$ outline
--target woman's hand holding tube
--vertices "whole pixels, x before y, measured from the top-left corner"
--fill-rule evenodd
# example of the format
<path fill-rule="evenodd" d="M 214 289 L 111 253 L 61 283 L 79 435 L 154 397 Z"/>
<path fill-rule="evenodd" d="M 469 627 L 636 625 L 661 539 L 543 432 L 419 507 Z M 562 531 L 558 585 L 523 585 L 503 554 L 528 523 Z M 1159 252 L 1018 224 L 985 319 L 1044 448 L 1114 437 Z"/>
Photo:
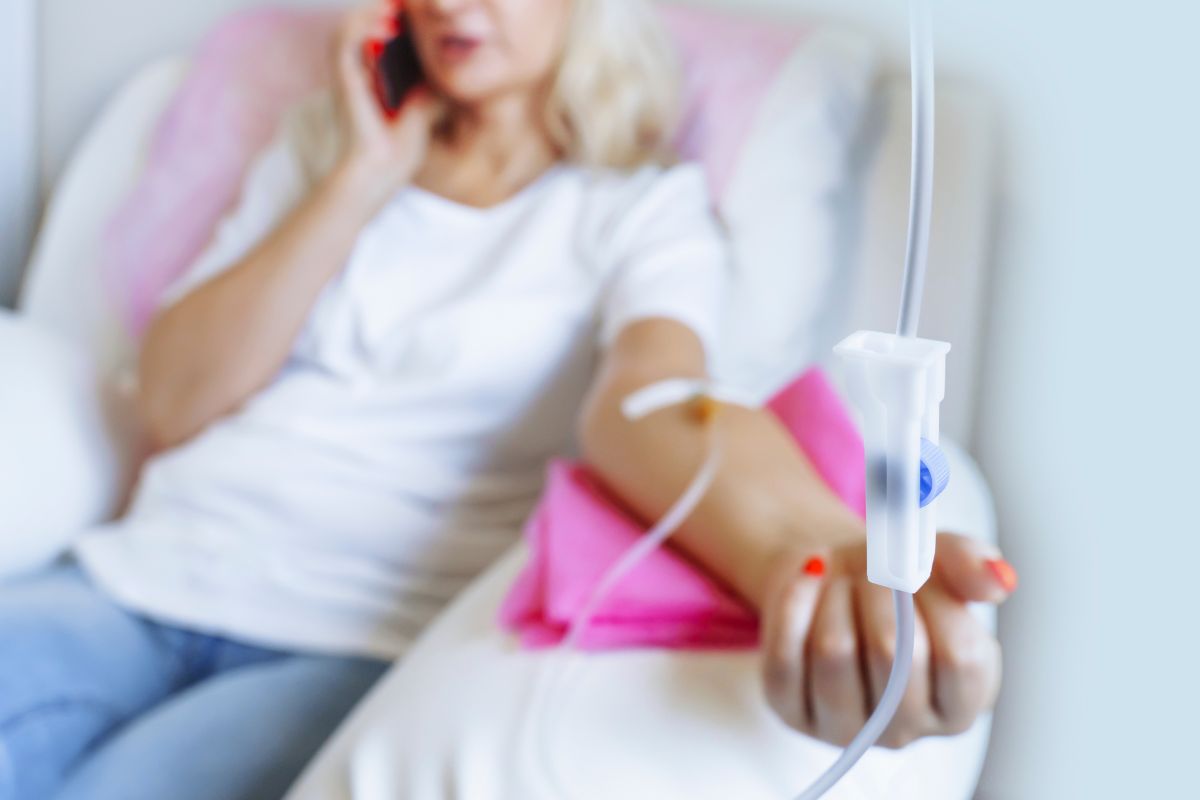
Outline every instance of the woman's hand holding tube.
<path fill-rule="evenodd" d="M 394 0 L 373 0 L 347 12 L 334 38 L 334 88 L 340 123 L 345 134 L 345 146 L 342 159 L 343 167 L 357 176 L 363 191 L 380 205 L 397 190 L 410 182 L 424 161 L 434 124 L 440 113 L 440 100 L 424 83 L 410 91 L 396 117 L 389 119 L 375 93 L 374 80 L 365 49 L 395 37 L 397 15 L 402 4 Z"/>
<path fill-rule="evenodd" d="M 886 684 L 895 648 L 895 620 L 891 591 L 867 582 L 865 526 L 825 484 L 789 434 L 769 412 L 727 406 L 710 423 L 721 427 L 723 464 L 702 502 L 670 541 L 758 608 L 763 620 L 764 677 L 771 705 L 794 729 L 843 746 L 859 731 Z M 657 520 L 675 502 L 705 456 L 709 439 L 688 408 L 673 407 L 633 423 L 622 414 L 621 402 L 635 391 L 667 378 L 704 378 L 703 348 L 692 333 L 674 321 L 654 319 L 635 323 L 622 332 L 606 356 L 582 415 L 580 436 L 586 459 L 616 494 L 647 520 Z M 913 677 L 897 715 L 881 744 L 897 748 L 921 736 L 962 732 L 994 702 L 1000 679 L 999 644 L 967 606 L 970 601 L 1001 603 L 1015 587 L 1015 573 L 991 546 L 963 536 L 940 534 L 932 578 L 916 596 L 917 621 Z"/>
<path fill-rule="evenodd" d="M 886 685 L 895 649 L 895 619 L 891 591 L 866 579 L 866 543 L 830 549 L 793 548 L 781 558 L 771 579 L 763 612 L 763 668 L 767 696 L 774 710 L 794 729 L 838 746 L 845 746 L 865 722 Z M 1015 572 L 990 546 L 964 536 L 941 533 L 931 580 L 914 596 L 917 613 L 913 669 L 902 704 L 880 744 L 899 748 L 922 736 L 955 734 L 967 730 L 981 713 L 991 708 L 998 692 L 1001 670 L 1000 647 L 992 634 L 967 607 L 970 602 L 1002 603 L 1016 586 Z"/>

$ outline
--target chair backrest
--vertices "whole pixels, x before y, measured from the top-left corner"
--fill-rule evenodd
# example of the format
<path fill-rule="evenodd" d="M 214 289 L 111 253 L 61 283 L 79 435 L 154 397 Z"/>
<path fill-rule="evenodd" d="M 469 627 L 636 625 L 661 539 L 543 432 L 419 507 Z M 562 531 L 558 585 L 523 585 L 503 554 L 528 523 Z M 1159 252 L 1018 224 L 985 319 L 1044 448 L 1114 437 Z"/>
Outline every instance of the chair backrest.
<path fill-rule="evenodd" d="M 24 312 L 62 330 L 90 348 L 106 369 L 129 363 L 134 343 L 115 308 L 103 300 L 106 291 L 94 266 L 108 221 L 139 183 L 159 121 L 190 73 L 188 58 L 166 58 L 144 68 L 115 95 L 72 158 L 52 198 L 30 267 L 21 303 Z M 940 86 L 936 224 L 922 334 L 955 343 L 949 366 L 950 393 L 943 410 L 944 430 L 969 444 L 974 410 L 974 368 L 982 348 L 981 297 L 985 284 L 991 189 L 991 109 L 966 87 Z M 866 130 L 853 126 L 844 134 L 859 143 L 845 182 L 834 194 L 837 253 L 824 253 L 838 267 L 830 286 L 812 278 L 822 296 L 803 301 L 820 309 L 820 329 L 809 336 L 811 348 L 820 353 L 853 325 L 886 329 L 893 326 L 903 251 L 903 229 L 907 206 L 907 133 L 906 78 L 879 81 Z M 794 252 L 793 268 L 804 256 Z"/>
<path fill-rule="evenodd" d="M 871 46 L 862 38 L 827 25 L 769 23 L 731 13 L 665 5 L 661 12 L 684 65 L 683 119 L 675 146 L 682 157 L 704 165 L 715 204 L 723 211 L 735 251 L 736 277 L 730 303 L 735 319 L 717 365 L 721 376 L 766 395 L 811 358 L 812 329 L 833 272 L 834 217 L 827 199 L 846 182 L 846 152 L 864 108 L 875 64 Z M 87 183 L 99 169 L 109 189 L 97 196 L 110 203 L 118 186 L 127 189 L 96 242 L 94 218 L 84 226 L 88 235 L 72 237 L 98 256 L 102 286 L 135 337 L 144 327 L 163 290 L 194 261 L 237 196 L 246 168 L 296 102 L 329 83 L 328 47 L 339 13 L 268 7 L 231 15 L 210 32 L 197 48 L 187 75 L 165 108 L 152 96 L 141 107 L 157 106 L 158 118 L 140 110 L 134 124 L 150 123 L 151 131 L 123 137 L 147 151 L 132 192 L 112 172 L 139 163 L 131 149 L 97 166 L 95 139 L 107 147 L 107 129 L 98 131 L 67 177 Z M 75 258 L 65 262 L 71 277 L 57 284 L 78 283 L 79 272 L 88 268 L 87 290 L 94 289 L 91 259 Z M 77 326 L 96 314 L 94 310 L 61 323 Z M 790 353 L 792 363 L 780 363 L 777 353 Z M 55 283 L 37 275 L 35 287 Z M 96 195 L 84 201 L 95 210 Z M 120 101 L 114 114 L 126 113 Z M 114 125 L 128 124 L 128 114 Z"/>
<path fill-rule="evenodd" d="M 68 336 L 90 351 L 105 372 L 128 365 L 134 344 L 114 305 L 108 301 L 97 264 L 107 226 L 115 210 L 133 190 L 141 176 L 155 124 L 185 78 L 190 63 L 186 57 L 170 57 L 151 63 L 117 91 L 73 154 L 51 197 L 27 269 L 18 307 L 23 314 Z"/>

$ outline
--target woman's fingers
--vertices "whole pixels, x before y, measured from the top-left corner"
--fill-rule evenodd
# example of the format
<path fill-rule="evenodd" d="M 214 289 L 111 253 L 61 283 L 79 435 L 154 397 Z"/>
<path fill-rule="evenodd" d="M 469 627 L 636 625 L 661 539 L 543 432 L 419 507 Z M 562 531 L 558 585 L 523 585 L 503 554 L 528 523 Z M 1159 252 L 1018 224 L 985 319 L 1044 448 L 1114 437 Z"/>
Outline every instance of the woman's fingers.
<path fill-rule="evenodd" d="M 933 581 L 945 587 L 953 596 L 963 601 L 1003 602 L 1015 589 L 1017 578 L 1015 571 L 1000 555 L 997 549 L 990 544 L 973 538 L 950 533 L 939 533 L 936 544 L 936 555 L 933 568 Z"/>
<path fill-rule="evenodd" d="M 364 6 L 348 11 L 335 37 L 334 50 L 334 61 L 337 89 L 351 123 L 357 129 L 371 118 L 373 97 L 371 72 L 368 61 L 367 43 L 373 36 L 374 20 L 372 7 Z"/>
<path fill-rule="evenodd" d="M 933 689 L 933 705 L 938 717 L 939 733 L 946 734 L 960 733 L 968 729 L 979 715 L 993 706 L 1000 683 L 1001 661 L 999 643 L 970 611 L 966 604 L 936 583 L 930 583 L 917 594 L 917 604 L 928 631 Z"/>
<path fill-rule="evenodd" d="M 343 90 L 358 104 L 372 98 L 372 78 L 370 61 L 380 53 L 386 41 L 394 37 L 398 31 L 398 20 L 394 4 L 384 0 L 376 0 L 348 11 L 336 36 L 336 58 L 337 70 Z"/>
<path fill-rule="evenodd" d="M 391 0 L 379 0 L 372 7 L 374 11 L 371 21 L 372 25 L 369 37 L 384 40 L 393 39 L 400 32 L 400 9 L 397 4 Z"/>
<path fill-rule="evenodd" d="M 891 591 L 884 587 L 873 584 L 865 580 L 860 580 L 855 585 L 855 604 L 857 612 L 860 645 L 863 649 L 865 664 L 867 668 L 866 694 L 868 707 L 874 709 L 882 695 L 890 673 L 895 647 L 895 618 Z"/>
<path fill-rule="evenodd" d="M 808 662 L 807 673 L 808 689 L 810 693 L 814 729 L 820 738 L 839 745 L 847 745 L 866 720 L 867 702 L 863 671 L 861 667 L 853 593 L 854 580 L 847 577 L 832 577 L 828 581 L 817 609 L 807 649 Z"/>
<path fill-rule="evenodd" d="M 859 639 L 868 673 L 867 690 L 870 712 L 878 705 L 889 679 L 897 646 L 894 601 L 890 589 L 862 580 L 856 584 L 856 603 L 859 625 Z M 884 747 L 899 748 L 934 730 L 936 721 L 933 713 L 929 669 L 929 646 L 927 633 L 919 615 L 916 621 L 911 674 L 900 706 L 880 742 Z"/>
<path fill-rule="evenodd" d="M 342 129 L 346 137 L 343 157 L 355 163 L 361 172 L 369 175 L 380 196 L 385 197 L 411 180 L 425 159 L 435 121 L 441 116 L 444 100 L 424 85 L 408 93 L 396 115 L 386 111 L 377 88 L 376 63 L 386 41 L 399 32 L 399 3 L 394 0 L 373 0 L 346 12 L 335 38 L 335 94 Z"/>
<path fill-rule="evenodd" d="M 434 125 L 445 109 L 445 100 L 426 85 L 422 84 L 411 88 L 402 100 L 397 117 L 389 123 L 389 131 L 393 140 L 410 148 L 425 144 L 431 135 Z"/>
<path fill-rule="evenodd" d="M 764 673 L 769 701 L 784 720 L 798 730 L 839 745 L 848 744 L 877 705 L 888 680 L 896 650 L 894 606 L 891 591 L 865 580 L 865 547 L 827 554 L 828 574 L 821 577 L 805 575 L 796 561 L 780 567 L 764 615 Z M 962 536 L 940 535 L 934 577 L 916 596 L 917 615 L 911 676 L 896 716 L 879 743 L 892 748 L 905 746 L 921 736 L 962 733 L 994 703 L 1000 680 L 1000 650 L 996 640 L 971 612 L 967 602 L 1006 597 L 1013 585 L 1004 571 L 991 566 L 998 557 L 993 549 Z"/>
<path fill-rule="evenodd" d="M 819 553 L 786 558 L 772 575 L 763 617 L 763 656 L 764 686 L 769 703 L 785 723 L 799 731 L 811 732 L 811 715 L 805 695 L 805 649 L 822 588 L 827 556 Z"/>

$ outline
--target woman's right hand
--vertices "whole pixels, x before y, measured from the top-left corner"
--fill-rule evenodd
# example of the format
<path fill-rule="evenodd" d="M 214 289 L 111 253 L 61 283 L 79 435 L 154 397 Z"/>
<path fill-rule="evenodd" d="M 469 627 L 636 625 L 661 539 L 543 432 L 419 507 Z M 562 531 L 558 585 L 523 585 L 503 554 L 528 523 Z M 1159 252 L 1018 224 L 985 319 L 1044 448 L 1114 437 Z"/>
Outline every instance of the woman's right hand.
<path fill-rule="evenodd" d="M 440 111 L 440 101 L 425 84 L 413 89 L 404 99 L 399 113 L 391 120 L 386 116 L 374 90 L 374 79 L 364 54 L 364 47 L 369 40 L 387 40 L 395 36 L 394 24 L 402 0 L 373 0 L 346 12 L 334 38 L 334 88 L 341 125 L 346 137 L 341 163 L 366 184 L 363 189 L 382 201 L 411 181 L 425 159 L 433 125 Z"/>
<path fill-rule="evenodd" d="M 790 550 L 777 561 L 764 611 L 763 662 L 767 699 L 784 722 L 801 732 L 844 748 L 861 728 L 886 687 L 895 651 L 895 623 L 891 592 L 866 580 L 866 542 L 819 552 L 800 548 Z M 914 597 L 917 612 L 912 673 L 898 711 L 879 743 L 888 748 L 902 747 L 923 736 L 957 734 L 966 730 L 994 703 L 1001 679 L 1000 643 L 968 607 L 971 602 L 1002 603 L 1016 587 L 1016 573 L 993 547 L 971 538 L 941 532 L 937 539 L 933 575 Z"/>

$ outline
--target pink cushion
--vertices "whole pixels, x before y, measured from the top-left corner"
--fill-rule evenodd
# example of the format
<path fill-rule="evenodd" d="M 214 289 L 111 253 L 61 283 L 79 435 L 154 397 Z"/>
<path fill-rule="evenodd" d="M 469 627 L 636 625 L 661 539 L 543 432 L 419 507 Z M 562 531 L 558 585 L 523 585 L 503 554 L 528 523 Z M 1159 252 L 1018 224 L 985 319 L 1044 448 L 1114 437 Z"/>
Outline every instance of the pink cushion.
<path fill-rule="evenodd" d="M 333 13 L 266 9 L 235 14 L 213 30 L 199 45 L 188 75 L 154 131 L 143 176 L 107 227 L 100 264 L 104 284 L 132 332 L 140 335 L 164 290 L 191 265 L 208 244 L 222 216 L 234 205 L 250 162 L 272 137 L 286 108 L 328 80 L 327 41 L 337 16 Z"/>
<path fill-rule="evenodd" d="M 678 154 L 685 159 L 703 162 L 715 201 L 723 197 L 741 150 L 752 130 L 756 111 L 789 57 L 810 30 L 806 27 L 764 22 L 745 17 L 687 7 L 666 6 L 661 9 L 665 22 L 679 49 L 684 78 L 683 102 L 680 127 L 674 145 Z"/>
<path fill-rule="evenodd" d="M 544 494 L 525 529 L 530 559 L 501 607 L 500 623 L 518 634 L 523 647 L 535 648 L 559 643 L 607 570 L 645 533 L 645 528 L 606 493 L 585 466 L 558 460 L 551 465 Z M 583 648 L 594 650 L 628 647 L 731 649 L 757 645 L 757 617 L 721 584 L 669 546 L 653 552 L 623 579 L 600 607 L 580 643 Z M 813 368 L 772 398 L 767 407 L 789 430 L 827 484 L 860 516 L 865 515 L 865 478 L 862 440 L 840 399 L 820 370 Z"/>
<path fill-rule="evenodd" d="M 270 8 L 233 14 L 209 33 L 196 51 L 192 68 L 153 135 L 144 176 L 110 223 L 100 261 L 104 283 L 131 331 L 140 335 L 164 291 L 203 251 L 225 212 L 234 204 L 249 165 L 275 132 L 284 111 L 306 94 L 329 84 L 328 40 L 341 10 L 304 11 Z M 698 9 L 667 7 L 662 13 L 680 47 L 687 75 L 684 122 L 676 145 L 683 157 L 704 162 L 716 201 L 725 189 L 760 102 L 788 56 L 808 32 L 804 27 L 749 21 L 730 14 Z"/>

